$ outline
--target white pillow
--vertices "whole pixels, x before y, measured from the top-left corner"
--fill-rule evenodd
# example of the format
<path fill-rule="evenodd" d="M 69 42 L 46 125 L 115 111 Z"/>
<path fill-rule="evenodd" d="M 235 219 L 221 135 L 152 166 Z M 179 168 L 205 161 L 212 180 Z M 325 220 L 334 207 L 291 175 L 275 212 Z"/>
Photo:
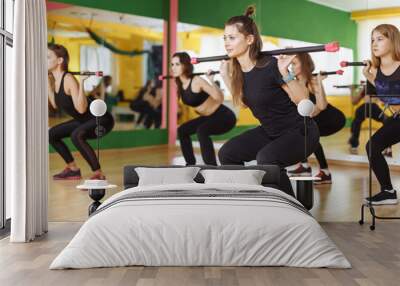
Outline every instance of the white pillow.
<path fill-rule="evenodd" d="M 171 168 L 154 168 L 138 167 L 134 169 L 137 173 L 139 178 L 138 186 L 158 185 L 169 184 L 174 184 L 195 183 L 194 179 L 201 168 L 197 167 L 193 167 Z"/>
<path fill-rule="evenodd" d="M 251 170 L 253 169 L 245 170 L 225 170 L 211 169 L 207 169 L 200 172 L 204 178 L 206 183 L 229 183 L 242 184 L 257 185 L 261 185 L 264 176 L 266 172 L 262 170 Z"/>

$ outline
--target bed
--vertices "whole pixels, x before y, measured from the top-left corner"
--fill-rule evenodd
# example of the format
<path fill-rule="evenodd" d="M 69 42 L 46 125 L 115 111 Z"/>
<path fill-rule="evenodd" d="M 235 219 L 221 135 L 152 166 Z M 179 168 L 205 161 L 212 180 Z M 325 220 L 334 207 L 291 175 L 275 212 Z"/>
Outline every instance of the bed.
<path fill-rule="evenodd" d="M 124 186 L 125 190 L 110 197 L 87 220 L 72 240 L 50 265 L 50 269 L 110 267 L 141 265 L 148 266 L 273 266 L 351 268 L 350 264 L 343 254 L 330 239 L 315 219 L 296 199 L 280 190 L 281 170 L 276 166 L 224 166 L 220 167 L 208 166 L 201 166 L 202 171 L 211 169 L 226 170 L 264 170 L 260 185 L 231 183 L 204 183 L 203 175 L 198 172 L 193 183 L 138 185 L 139 177 L 136 171 L 138 166 L 125 166 L 124 171 Z M 168 166 L 168 168 L 182 168 L 177 166 Z"/>

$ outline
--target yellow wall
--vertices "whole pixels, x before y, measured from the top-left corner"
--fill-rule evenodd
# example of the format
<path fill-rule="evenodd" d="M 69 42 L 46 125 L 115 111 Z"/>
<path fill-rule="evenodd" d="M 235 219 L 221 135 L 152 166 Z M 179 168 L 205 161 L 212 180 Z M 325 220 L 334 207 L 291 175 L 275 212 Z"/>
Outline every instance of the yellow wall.
<path fill-rule="evenodd" d="M 198 54 L 200 53 L 201 43 L 201 37 L 204 35 L 194 32 L 183 32 L 178 34 L 178 50 L 183 51 L 185 51 L 190 50 L 195 52 Z"/>
<path fill-rule="evenodd" d="M 118 78 L 119 84 L 118 89 L 122 89 L 124 93 L 126 99 L 131 99 L 135 97 L 142 86 L 143 79 L 145 76 L 142 71 L 143 63 L 145 57 L 142 55 L 132 57 L 123 55 L 114 54 L 116 61 L 118 73 Z M 143 46 L 144 38 L 137 36 L 132 36 L 129 41 L 118 40 L 114 42 L 119 49 L 126 50 L 142 50 Z"/>

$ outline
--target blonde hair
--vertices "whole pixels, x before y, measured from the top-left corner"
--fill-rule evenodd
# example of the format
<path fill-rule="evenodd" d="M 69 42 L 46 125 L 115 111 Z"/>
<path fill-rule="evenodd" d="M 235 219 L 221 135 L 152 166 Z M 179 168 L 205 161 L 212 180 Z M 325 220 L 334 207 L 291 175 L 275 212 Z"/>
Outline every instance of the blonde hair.
<path fill-rule="evenodd" d="M 400 61 L 400 33 L 396 26 L 389 24 L 381 24 L 374 28 L 371 33 L 371 44 L 372 42 L 372 34 L 376 31 L 380 33 L 390 41 L 391 45 L 392 58 L 396 61 Z M 372 64 L 375 68 L 379 67 L 381 62 L 380 58 L 375 56 L 372 51 L 372 48 L 371 50 L 371 54 Z"/>

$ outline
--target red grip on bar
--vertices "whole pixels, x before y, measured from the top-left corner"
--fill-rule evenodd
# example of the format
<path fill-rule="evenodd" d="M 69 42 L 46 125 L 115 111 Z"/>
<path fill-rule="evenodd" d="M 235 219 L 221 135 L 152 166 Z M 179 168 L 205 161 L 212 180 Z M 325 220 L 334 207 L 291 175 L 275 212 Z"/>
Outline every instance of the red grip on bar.
<path fill-rule="evenodd" d="M 342 70 L 338 70 L 336 73 L 336 74 L 341 75 L 343 75 L 344 71 Z"/>
<path fill-rule="evenodd" d="M 340 49 L 340 45 L 339 42 L 330 42 L 332 43 L 325 44 L 325 51 L 328 52 L 336 52 Z"/>
<path fill-rule="evenodd" d="M 96 76 L 101 77 L 103 76 L 103 72 L 101 71 L 99 71 L 95 73 Z"/>
<path fill-rule="evenodd" d="M 191 64 L 197 64 L 198 63 L 197 58 L 191 58 Z"/>
<path fill-rule="evenodd" d="M 343 67 L 347 67 L 348 66 L 348 62 L 346 61 L 342 61 L 341 63 L 340 61 L 340 66 Z"/>

